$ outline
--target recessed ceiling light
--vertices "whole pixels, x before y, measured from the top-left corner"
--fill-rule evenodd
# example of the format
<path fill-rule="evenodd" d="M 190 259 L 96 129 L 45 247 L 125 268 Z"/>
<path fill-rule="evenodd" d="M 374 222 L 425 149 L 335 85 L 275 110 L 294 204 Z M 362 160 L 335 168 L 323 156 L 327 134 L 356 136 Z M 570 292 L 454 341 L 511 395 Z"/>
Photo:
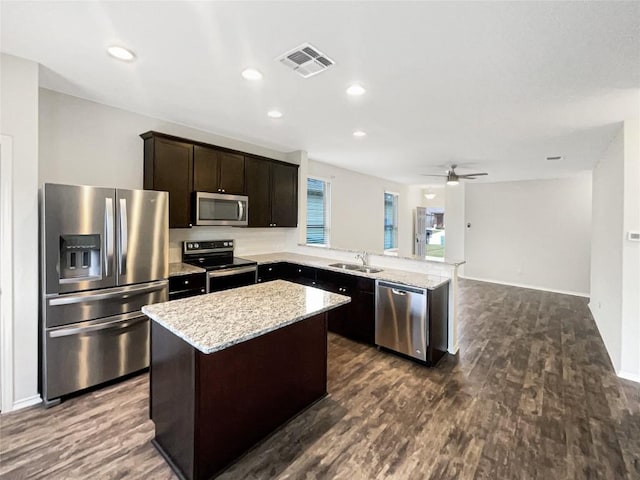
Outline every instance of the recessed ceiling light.
<path fill-rule="evenodd" d="M 354 96 L 358 96 L 363 95 L 366 91 L 364 87 L 363 87 L 359 84 L 353 84 L 347 88 L 346 93 L 349 95 Z"/>
<path fill-rule="evenodd" d="M 353 132 L 353 136 L 356 137 L 363 137 L 367 135 L 366 132 L 365 132 L 361 130 L 357 130 Z"/>
<path fill-rule="evenodd" d="M 259 80 L 263 77 L 262 73 L 255 69 L 249 68 L 246 69 L 242 71 L 242 75 L 245 79 L 250 80 Z"/>
<path fill-rule="evenodd" d="M 271 118 L 278 119 L 282 117 L 283 115 L 280 111 L 276 110 L 272 110 L 267 113 L 267 115 Z"/>
<path fill-rule="evenodd" d="M 132 61 L 136 58 L 133 52 L 123 47 L 119 46 L 111 46 L 107 48 L 107 52 L 113 57 L 120 60 L 125 61 Z"/>

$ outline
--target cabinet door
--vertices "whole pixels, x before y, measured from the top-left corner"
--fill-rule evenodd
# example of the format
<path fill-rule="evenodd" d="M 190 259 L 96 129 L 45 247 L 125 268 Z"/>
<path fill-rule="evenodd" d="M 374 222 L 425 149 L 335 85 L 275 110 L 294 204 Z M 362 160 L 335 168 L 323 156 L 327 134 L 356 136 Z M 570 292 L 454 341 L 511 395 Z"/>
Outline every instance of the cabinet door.
<path fill-rule="evenodd" d="M 250 158 L 245 158 L 245 167 L 246 193 L 249 197 L 248 204 L 248 227 L 269 227 L 271 223 L 270 182 L 270 163 L 266 161 Z"/>
<path fill-rule="evenodd" d="M 200 146 L 194 146 L 194 191 L 215 193 L 219 191 L 219 166 L 218 151 L 213 149 Z"/>
<path fill-rule="evenodd" d="M 285 277 L 284 271 L 286 267 L 286 264 L 280 263 L 268 263 L 270 264 L 258 265 L 258 283 L 260 283 L 278 279 L 281 279 Z"/>
<path fill-rule="evenodd" d="M 298 214 L 297 207 L 298 200 L 297 196 L 298 186 L 298 170 L 297 166 L 291 165 L 291 166 L 278 163 L 271 163 L 271 192 L 272 200 L 271 209 L 273 226 L 282 227 L 296 227 Z"/>
<path fill-rule="evenodd" d="M 162 138 L 153 138 L 154 147 L 150 153 L 153 157 L 152 161 L 153 165 L 153 190 L 165 191 L 169 192 L 169 228 L 185 228 L 191 226 L 191 199 L 193 167 L 193 144 L 180 142 Z M 144 153 L 147 154 L 147 148 Z"/>
<path fill-rule="evenodd" d="M 218 153 L 220 177 L 219 186 L 223 193 L 237 194 L 241 194 L 245 193 L 245 159 L 243 155 L 221 152 Z"/>

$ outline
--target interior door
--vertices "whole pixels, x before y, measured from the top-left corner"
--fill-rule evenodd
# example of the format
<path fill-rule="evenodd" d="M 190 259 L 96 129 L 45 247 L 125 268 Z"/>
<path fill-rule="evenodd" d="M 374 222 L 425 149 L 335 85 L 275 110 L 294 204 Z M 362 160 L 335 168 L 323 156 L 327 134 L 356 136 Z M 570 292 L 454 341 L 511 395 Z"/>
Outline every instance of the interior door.
<path fill-rule="evenodd" d="M 115 232 L 114 228 L 115 210 L 115 189 L 53 184 L 45 184 L 43 188 L 43 203 L 42 214 L 44 246 L 45 294 L 52 294 L 74 292 L 116 286 L 115 264 Z"/>
<path fill-rule="evenodd" d="M 117 234 L 117 273 L 118 285 L 124 285 L 147 282 L 168 278 L 168 192 L 162 192 L 143 190 L 125 190 L 117 189 L 116 193 L 117 205 L 116 228 Z"/>

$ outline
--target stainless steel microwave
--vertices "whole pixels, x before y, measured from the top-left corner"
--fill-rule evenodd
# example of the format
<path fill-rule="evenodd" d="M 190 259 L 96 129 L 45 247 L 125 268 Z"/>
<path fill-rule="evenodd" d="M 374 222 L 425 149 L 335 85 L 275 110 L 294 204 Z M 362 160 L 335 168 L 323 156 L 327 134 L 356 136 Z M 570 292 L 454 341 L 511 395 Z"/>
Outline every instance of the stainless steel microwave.
<path fill-rule="evenodd" d="M 202 192 L 195 192 L 195 224 L 199 226 L 248 226 L 248 196 Z"/>

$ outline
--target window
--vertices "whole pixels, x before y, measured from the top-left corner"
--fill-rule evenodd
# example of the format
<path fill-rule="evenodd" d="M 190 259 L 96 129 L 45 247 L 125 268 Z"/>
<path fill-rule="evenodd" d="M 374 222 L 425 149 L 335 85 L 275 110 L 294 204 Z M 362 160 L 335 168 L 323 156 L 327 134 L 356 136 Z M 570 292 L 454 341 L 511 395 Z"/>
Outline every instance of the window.
<path fill-rule="evenodd" d="M 398 199 L 399 195 L 385 191 L 384 198 L 384 249 L 387 250 L 397 249 L 398 243 Z"/>
<path fill-rule="evenodd" d="M 311 178 L 307 178 L 307 197 L 306 244 L 329 246 L 329 207 L 330 183 L 321 179 Z"/>

